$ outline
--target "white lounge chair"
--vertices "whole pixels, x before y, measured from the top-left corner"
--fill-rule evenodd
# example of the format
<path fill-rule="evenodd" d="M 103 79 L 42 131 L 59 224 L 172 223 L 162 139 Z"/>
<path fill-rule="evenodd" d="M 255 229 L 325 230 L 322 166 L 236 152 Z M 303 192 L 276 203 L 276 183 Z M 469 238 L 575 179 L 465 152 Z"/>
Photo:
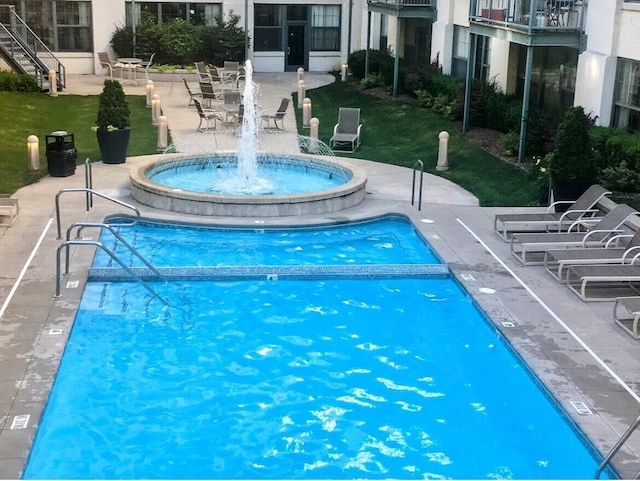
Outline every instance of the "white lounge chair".
<path fill-rule="evenodd" d="M 577 220 L 586 216 L 595 216 L 598 212 L 596 205 L 601 199 L 612 193 L 599 185 L 595 184 L 574 201 L 557 201 L 551 204 L 544 213 L 514 213 L 496 214 L 494 218 L 494 230 L 502 239 L 508 242 L 514 233 L 553 231 L 560 232 L 566 229 Z M 568 206 L 565 212 L 555 212 L 559 206 Z"/>
<path fill-rule="evenodd" d="M 611 301 L 618 297 L 633 296 L 640 294 L 640 263 L 620 265 L 580 265 L 570 266 L 567 270 L 566 278 L 569 289 L 584 301 Z"/>
<path fill-rule="evenodd" d="M 590 222 L 587 218 L 576 221 L 566 232 L 513 234 L 510 240 L 510 251 L 523 265 L 544 264 L 544 256 L 546 251 L 552 249 L 565 249 L 593 247 L 604 247 L 612 238 L 625 232 L 621 227 L 630 217 L 638 213 L 627 204 L 620 204 L 613 209 L 603 217 Z"/>
<path fill-rule="evenodd" d="M 640 255 L 640 229 L 634 234 L 624 234 L 615 236 L 602 248 L 557 249 L 550 249 L 545 252 L 544 263 L 545 269 L 557 280 L 561 282 L 566 281 L 566 273 L 568 268 L 573 265 L 629 264 L 634 263 Z M 623 247 L 609 247 L 612 245 L 619 243 L 621 239 L 630 239 Z"/>
<path fill-rule="evenodd" d="M 331 149 L 342 146 L 349 147 L 348 152 L 353 152 L 359 147 L 362 124 L 360 122 L 360 108 L 351 108 L 339 107 L 338 122 L 334 127 L 333 134 L 328 145 Z"/>

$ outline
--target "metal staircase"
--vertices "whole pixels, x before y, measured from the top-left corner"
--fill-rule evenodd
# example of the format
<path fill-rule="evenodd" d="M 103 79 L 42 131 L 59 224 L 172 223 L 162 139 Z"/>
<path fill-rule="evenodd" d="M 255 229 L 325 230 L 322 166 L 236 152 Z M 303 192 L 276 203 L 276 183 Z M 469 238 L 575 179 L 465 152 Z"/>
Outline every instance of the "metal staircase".
<path fill-rule="evenodd" d="M 65 71 L 64 67 L 43 42 L 16 13 L 14 5 L 0 5 L 0 56 L 17 72 L 33 76 L 42 91 L 49 91 L 54 88 L 59 91 L 65 87 Z M 55 72 L 55 86 L 50 86 L 50 71 Z"/>

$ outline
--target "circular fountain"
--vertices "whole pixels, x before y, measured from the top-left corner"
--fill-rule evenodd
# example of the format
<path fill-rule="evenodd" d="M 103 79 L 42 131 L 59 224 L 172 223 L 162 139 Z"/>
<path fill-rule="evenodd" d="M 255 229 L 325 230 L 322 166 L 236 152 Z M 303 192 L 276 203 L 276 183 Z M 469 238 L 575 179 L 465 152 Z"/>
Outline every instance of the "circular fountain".
<path fill-rule="evenodd" d="M 190 214 L 223 216 L 258 217 L 320 214 L 338 211 L 359 204 L 365 197 L 366 176 L 362 170 L 338 158 L 304 154 L 269 154 L 258 151 L 258 116 L 255 106 L 251 64 L 247 60 L 244 99 L 245 108 L 238 152 L 219 152 L 215 154 L 174 154 L 132 170 L 130 174 L 132 196 L 140 203 L 164 210 Z M 307 144 L 311 144 L 310 152 L 322 153 L 322 142 L 307 138 Z"/>

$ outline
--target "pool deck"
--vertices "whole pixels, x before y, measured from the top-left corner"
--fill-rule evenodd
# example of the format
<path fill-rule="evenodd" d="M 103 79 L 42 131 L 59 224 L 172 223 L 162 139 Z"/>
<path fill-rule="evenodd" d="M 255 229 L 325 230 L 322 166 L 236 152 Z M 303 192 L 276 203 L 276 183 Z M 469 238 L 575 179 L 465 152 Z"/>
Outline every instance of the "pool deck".
<path fill-rule="evenodd" d="M 640 413 L 640 341 L 635 341 L 612 322 L 612 302 L 584 302 L 549 276 L 541 266 L 523 266 L 509 253 L 509 246 L 492 231 L 494 213 L 536 210 L 532 209 L 480 208 L 476 198 L 450 182 L 432 175 L 425 175 L 422 209 L 412 205 L 412 169 L 353 159 L 345 159 L 366 170 L 368 177 L 366 200 L 354 207 L 330 214 L 272 218 L 203 217 L 159 211 L 136 203 L 129 195 L 128 170 L 159 156 L 130 157 L 125 164 L 107 165 L 100 162 L 92 164 L 93 189 L 139 208 L 141 215 L 225 225 L 245 225 L 250 226 L 318 224 L 367 218 L 387 213 L 403 214 L 410 218 L 503 335 L 553 393 L 576 424 L 580 426 L 600 452 L 606 454 Z M 14 479 L 20 476 L 67 339 L 94 250 L 73 246 L 70 274 L 62 279 L 62 297 L 56 299 L 56 252 L 62 241 L 58 239 L 54 200 L 59 190 L 85 187 L 84 167 L 79 166 L 74 175 L 61 178 L 47 176 L 33 185 L 20 189 L 13 197 L 19 200 L 20 212 L 13 226 L 0 229 L 0 479 Z M 238 140 L 235 135 L 194 132 L 199 122 L 194 107 L 186 107 L 188 96 L 181 80 L 155 83 L 176 146 L 183 151 L 209 144 L 212 150 L 235 150 Z M 107 214 L 127 212 L 123 208 L 97 197 L 91 210 L 87 211 L 83 192 L 71 192 L 60 196 L 62 232 L 74 221 L 100 222 Z M 261 91 L 257 102 L 264 108 L 276 108 L 281 98 L 296 90 L 297 75 L 280 73 L 254 75 Z M 285 119 L 285 132 L 260 134 L 261 150 L 290 153 L 297 143 L 292 105 Z M 640 469 L 640 431 L 632 435 L 612 463 L 624 478 L 633 478 Z M 66 94 L 99 94 L 104 76 L 69 76 Z M 307 74 L 305 79 L 309 90 L 334 80 L 329 74 Z M 137 86 L 125 85 L 127 93 L 145 95 L 144 81 Z M 97 231 L 85 230 L 83 236 L 97 236 Z"/>

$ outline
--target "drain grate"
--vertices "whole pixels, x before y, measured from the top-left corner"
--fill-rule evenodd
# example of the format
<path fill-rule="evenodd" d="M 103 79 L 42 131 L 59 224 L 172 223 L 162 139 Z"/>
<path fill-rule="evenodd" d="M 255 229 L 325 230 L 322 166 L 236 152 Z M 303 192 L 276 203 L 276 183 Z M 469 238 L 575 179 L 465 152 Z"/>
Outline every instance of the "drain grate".
<path fill-rule="evenodd" d="M 577 413 L 581 415 L 585 415 L 592 414 L 592 412 L 583 401 L 571 401 L 571 405 L 573 406 Z"/>

